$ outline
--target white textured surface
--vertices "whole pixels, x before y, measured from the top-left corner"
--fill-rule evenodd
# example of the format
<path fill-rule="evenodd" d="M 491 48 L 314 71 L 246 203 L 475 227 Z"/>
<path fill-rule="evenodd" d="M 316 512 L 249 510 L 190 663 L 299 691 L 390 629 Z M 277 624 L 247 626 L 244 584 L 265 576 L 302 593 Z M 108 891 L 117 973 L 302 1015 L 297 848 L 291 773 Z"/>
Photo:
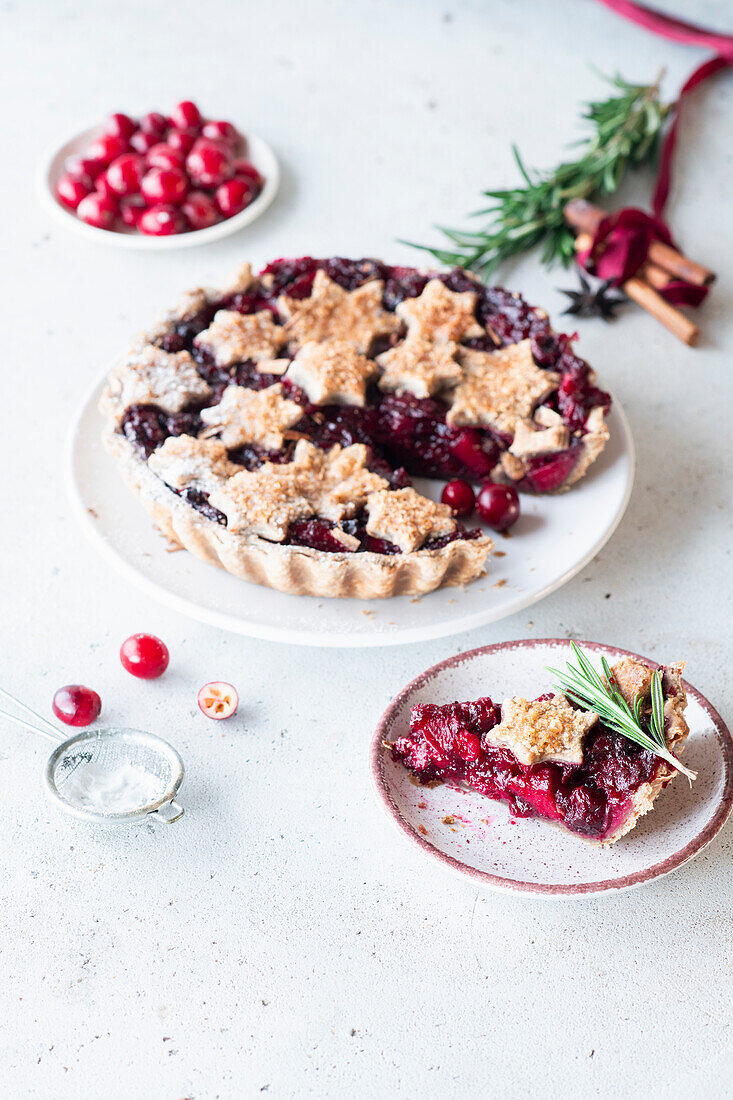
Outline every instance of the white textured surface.
<path fill-rule="evenodd" d="M 687 656 L 689 677 L 730 718 L 727 427 L 717 428 L 730 395 L 730 236 L 730 154 L 723 143 L 733 116 L 731 77 L 723 77 L 688 105 L 670 218 L 684 246 L 723 275 L 701 317 L 706 335 L 699 351 L 687 351 L 640 312 L 630 310 L 616 327 L 580 321 L 582 352 L 599 367 L 629 412 L 639 448 L 639 476 L 628 515 L 602 556 L 571 584 L 528 613 L 453 640 L 360 655 L 253 642 L 193 623 L 146 600 L 99 560 L 72 519 L 62 490 L 60 460 L 67 423 L 81 394 L 136 328 L 188 286 L 250 256 L 254 262 L 303 251 L 381 254 L 408 262 L 416 256 L 394 238 L 426 239 L 431 221 L 459 223 L 483 187 L 515 179 L 508 146 L 518 140 L 530 163 L 551 164 L 571 137 L 577 101 L 602 89 L 586 62 L 642 80 L 667 65 L 667 88 L 676 88 L 702 54 L 651 38 L 592 4 L 403 0 L 356 2 L 81 5 L 49 1 L 4 8 L 8 42 L 2 70 L 6 155 L 4 167 L 3 359 L 6 388 L 4 491 L 2 681 L 42 708 L 58 684 L 79 680 L 101 691 L 108 721 L 149 727 L 172 739 L 186 760 L 185 817 L 174 826 L 109 832 L 69 821 L 44 800 L 40 778 L 47 744 L 2 727 L 3 888 L 0 892 L 0 1058 L 4 1095 L 36 1098 L 117 1097 L 421 1097 L 716 1097 L 730 1094 L 731 826 L 698 860 L 675 875 L 629 895 L 568 904 L 486 894 L 434 868 L 399 839 L 372 800 L 366 762 L 369 734 L 385 703 L 408 678 L 452 651 L 503 638 L 575 633 L 667 658 Z M 283 157 L 283 188 L 271 211 L 237 238 L 177 255 L 125 254 L 91 246 L 48 221 L 29 186 L 37 157 L 53 138 L 105 108 L 166 106 L 185 94 L 251 123 Z M 173 653 L 170 671 L 158 684 L 132 682 L 116 660 L 120 640 L 144 628 L 162 635 Z M 197 687 L 212 677 L 234 681 L 243 703 L 232 724 L 208 724 L 195 707 Z M 567 278 L 526 263 L 509 280 L 556 313 Z M 725 26 L 729 4 L 676 2 L 678 12 Z M 641 179 L 623 197 L 644 199 L 649 185 Z"/>

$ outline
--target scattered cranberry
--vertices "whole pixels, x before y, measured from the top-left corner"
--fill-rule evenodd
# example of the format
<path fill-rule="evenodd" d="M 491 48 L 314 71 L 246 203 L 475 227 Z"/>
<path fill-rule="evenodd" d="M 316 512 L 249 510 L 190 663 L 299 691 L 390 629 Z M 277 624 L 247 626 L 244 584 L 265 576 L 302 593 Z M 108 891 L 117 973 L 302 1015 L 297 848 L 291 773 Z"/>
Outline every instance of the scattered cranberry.
<path fill-rule="evenodd" d="M 226 151 L 212 141 L 201 139 L 195 143 L 186 160 L 186 169 L 193 182 L 198 186 L 213 188 L 218 186 L 233 175 L 234 171 L 231 159 Z"/>
<path fill-rule="evenodd" d="M 130 139 L 130 146 L 138 153 L 142 155 L 146 154 L 156 145 L 160 143 L 161 137 L 153 133 L 137 130 Z"/>
<path fill-rule="evenodd" d="M 139 155 L 132 153 L 127 153 L 115 159 L 110 165 L 106 173 L 106 179 L 112 191 L 121 196 L 129 196 L 139 192 L 144 172 L 143 161 Z"/>
<path fill-rule="evenodd" d="M 137 223 L 140 231 L 147 235 L 154 236 L 169 236 L 182 232 L 186 224 L 177 207 L 160 203 L 149 207 L 143 211 Z"/>
<path fill-rule="evenodd" d="M 239 700 L 237 691 L 231 684 L 224 682 L 210 682 L 200 689 L 198 696 L 198 706 L 207 717 L 217 720 L 229 718 L 236 712 Z"/>
<path fill-rule="evenodd" d="M 192 190 L 187 195 L 181 207 L 182 212 L 190 224 L 193 230 L 208 228 L 220 220 L 219 208 L 209 195 L 202 191 Z"/>
<path fill-rule="evenodd" d="M 171 111 L 170 120 L 172 126 L 182 130 L 192 129 L 197 131 L 201 126 L 203 120 L 197 106 L 191 101 L 182 101 Z"/>
<path fill-rule="evenodd" d="M 145 163 L 148 168 L 156 167 L 166 169 L 175 169 L 182 170 L 185 165 L 185 155 L 180 151 L 173 148 L 168 144 L 164 143 L 158 143 L 151 148 L 145 158 Z"/>
<path fill-rule="evenodd" d="M 445 487 L 441 496 L 442 503 L 448 505 L 455 516 L 460 518 L 468 516 L 473 512 L 475 505 L 475 494 L 470 484 L 463 479 L 456 479 L 449 482 Z"/>
<path fill-rule="evenodd" d="M 505 531 L 516 522 L 520 513 L 519 499 L 517 491 L 513 486 L 507 486 L 489 482 L 485 482 L 479 491 L 476 501 L 476 509 L 479 515 L 489 526 L 498 531 Z"/>
<path fill-rule="evenodd" d="M 149 170 L 143 177 L 139 189 L 145 199 L 150 203 L 164 203 L 176 206 L 182 202 L 188 190 L 188 182 L 185 174 L 179 169 L 165 169 L 156 167 Z"/>
<path fill-rule="evenodd" d="M 129 145 L 127 140 L 113 135 L 103 135 L 90 145 L 87 151 L 87 157 L 99 160 L 106 166 L 110 164 L 113 160 L 125 153 L 129 150 Z"/>
<path fill-rule="evenodd" d="M 121 113 L 115 113 L 110 116 L 105 124 L 105 133 L 111 136 L 118 137 L 126 141 L 128 141 L 137 128 L 136 123 L 128 115 Z"/>
<path fill-rule="evenodd" d="M 217 204 L 224 217 L 228 218 L 238 213 L 251 203 L 254 197 L 250 182 L 244 180 L 232 179 L 218 186 L 215 195 Z"/>
<path fill-rule="evenodd" d="M 184 157 L 191 151 L 195 142 L 197 135 L 194 131 L 171 129 L 168 133 L 166 139 L 167 144 L 173 149 L 182 153 Z"/>
<path fill-rule="evenodd" d="M 82 685 L 66 685 L 55 692 L 52 703 L 53 712 L 58 719 L 68 725 L 79 727 L 85 727 L 92 723 L 99 716 L 102 704 L 100 696 L 94 690 Z"/>
<path fill-rule="evenodd" d="M 152 679 L 160 677 L 165 671 L 169 663 L 169 651 L 163 642 L 158 638 L 149 634 L 139 633 L 131 636 L 124 641 L 120 650 L 120 659 L 123 666 L 127 671 L 138 678 L 145 679 Z"/>
<path fill-rule="evenodd" d="M 73 210 L 77 209 L 80 203 L 91 191 L 90 185 L 91 181 L 86 182 L 81 179 L 76 179 L 68 174 L 61 176 L 56 185 L 56 194 L 60 201 L 67 207 Z"/>
<path fill-rule="evenodd" d="M 112 229 L 117 215 L 117 205 L 113 200 L 104 194 L 92 193 L 83 198 L 77 208 L 77 214 L 82 221 L 91 226 L 102 229 Z"/>
<path fill-rule="evenodd" d="M 168 128 L 168 123 L 165 117 L 159 112 L 149 112 L 140 119 L 139 127 L 143 132 L 155 135 L 162 139 Z"/>

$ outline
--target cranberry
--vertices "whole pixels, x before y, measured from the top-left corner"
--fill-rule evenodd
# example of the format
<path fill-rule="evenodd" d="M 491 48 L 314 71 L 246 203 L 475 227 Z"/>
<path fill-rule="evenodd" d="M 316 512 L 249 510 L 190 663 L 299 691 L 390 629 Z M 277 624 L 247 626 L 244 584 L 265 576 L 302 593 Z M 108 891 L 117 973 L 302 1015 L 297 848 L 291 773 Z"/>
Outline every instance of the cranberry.
<path fill-rule="evenodd" d="M 211 141 L 222 142 L 233 151 L 238 151 L 242 141 L 242 137 L 238 130 L 229 121 L 217 120 L 210 120 L 205 123 L 202 129 L 202 136 Z"/>
<path fill-rule="evenodd" d="M 123 223 L 130 228 L 136 228 L 138 224 L 142 212 L 146 209 L 144 201 L 140 196 L 134 195 L 122 199 L 120 205 L 120 212 Z"/>
<path fill-rule="evenodd" d="M 139 154 L 144 155 L 148 153 L 155 145 L 160 143 L 161 137 L 153 133 L 138 130 L 131 136 L 129 144 Z"/>
<path fill-rule="evenodd" d="M 112 229 L 117 213 L 117 205 L 115 201 L 104 194 L 92 193 L 83 198 L 77 208 L 77 216 L 86 223 L 100 229 Z"/>
<path fill-rule="evenodd" d="M 198 186 L 210 188 L 217 187 L 228 179 L 232 177 L 234 171 L 230 156 L 218 145 L 208 140 L 199 140 L 194 145 L 186 160 L 186 167 L 191 180 Z"/>
<path fill-rule="evenodd" d="M 185 165 L 185 155 L 180 151 L 173 148 L 169 145 L 165 143 L 158 143 L 151 148 L 145 158 L 145 163 L 148 168 L 154 167 L 166 169 L 174 169 L 183 170 Z"/>
<path fill-rule="evenodd" d="M 87 151 L 87 157 L 93 159 L 102 161 L 105 166 L 109 165 L 113 160 L 125 153 L 129 151 L 129 145 L 127 140 L 116 136 L 105 134 L 90 145 Z"/>
<path fill-rule="evenodd" d="M 65 206 L 75 211 L 83 199 L 90 194 L 91 189 L 89 185 L 90 181 L 86 182 L 80 179 L 72 178 L 68 173 L 60 177 L 56 185 L 56 196 Z"/>
<path fill-rule="evenodd" d="M 128 141 L 137 128 L 136 123 L 128 115 L 121 113 L 113 113 L 107 120 L 104 128 L 107 135 L 121 138 L 126 141 Z"/>
<path fill-rule="evenodd" d="M 162 139 L 168 128 L 168 120 L 159 112 L 152 111 L 143 116 L 140 120 L 139 127 L 143 132 L 155 135 Z"/>
<path fill-rule="evenodd" d="M 226 219 L 244 210 L 252 201 L 254 196 L 250 182 L 245 180 L 231 179 L 218 187 L 215 193 L 216 201 L 221 212 Z"/>
<path fill-rule="evenodd" d="M 55 692 L 52 703 L 53 712 L 58 719 L 68 725 L 79 727 L 87 726 L 96 720 L 101 710 L 101 698 L 94 690 L 82 685 L 66 685 Z"/>
<path fill-rule="evenodd" d="M 190 129 L 197 130 L 201 127 L 202 117 L 198 108 L 192 101 L 181 101 L 172 111 L 170 117 L 170 121 L 173 126 L 182 130 Z"/>
<path fill-rule="evenodd" d="M 191 151 L 195 142 L 197 134 L 193 131 L 172 129 L 168 133 L 166 139 L 166 143 L 173 149 L 182 153 L 184 157 Z"/>
<path fill-rule="evenodd" d="M 85 182 L 94 180 L 105 167 L 104 162 L 100 160 L 82 156 L 75 155 L 66 158 L 65 165 L 66 173 L 73 178 L 81 180 Z"/>
<path fill-rule="evenodd" d="M 529 461 L 526 479 L 534 491 L 541 493 L 555 492 L 569 477 L 576 465 L 580 454 L 580 447 L 544 456 L 539 456 Z"/>
<path fill-rule="evenodd" d="M 183 213 L 194 230 L 205 229 L 217 223 L 221 219 L 217 206 L 210 196 L 202 191 L 192 190 L 187 195 L 181 207 Z"/>
<path fill-rule="evenodd" d="M 149 170 L 142 179 L 140 186 L 141 193 L 149 203 L 165 203 L 173 205 L 177 205 L 182 202 L 188 190 L 188 182 L 184 173 L 179 169 L 164 169 L 155 167 Z"/>
<path fill-rule="evenodd" d="M 175 207 L 166 204 L 158 203 L 143 211 L 138 221 L 138 229 L 147 235 L 158 236 L 174 235 L 181 232 L 185 229 L 186 224 L 179 210 Z"/>
<path fill-rule="evenodd" d="M 441 496 L 442 503 L 449 505 L 455 517 L 466 517 L 473 512 L 475 505 L 475 494 L 469 483 L 461 479 L 455 479 L 446 485 Z"/>
<path fill-rule="evenodd" d="M 139 633 L 127 638 L 123 643 L 120 650 L 120 659 L 123 666 L 130 674 L 142 679 L 152 679 L 160 677 L 168 667 L 169 661 L 169 651 L 163 642 L 155 636 L 149 634 Z"/>
<path fill-rule="evenodd" d="M 197 700 L 200 709 L 207 717 L 217 720 L 229 718 L 236 712 L 238 704 L 238 694 L 236 690 L 231 684 L 224 682 L 210 682 L 200 689 Z"/>
<path fill-rule="evenodd" d="M 111 185 L 108 176 L 107 171 L 102 171 L 97 177 L 94 183 L 94 188 L 95 192 L 114 202 L 118 200 L 118 196 Z"/>
<path fill-rule="evenodd" d="M 518 493 L 514 487 L 487 482 L 480 488 L 476 501 L 476 509 L 479 515 L 489 526 L 498 531 L 505 531 L 519 519 L 520 510 Z"/>
<path fill-rule="evenodd" d="M 127 153 L 115 159 L 110 165 L 106 173 L 107 181 L 112 191 L 121 196 L 128 196 L 139 192 L 144 172 L 144 166 L 141 157 L 133 153 Z"/>
<path fill-rule="evenodd" d="M 242 159 L 235 159 L 233 163 L 235 174 L 238 177 L 250 180 L 255 186 L 260 187 L 263 181 L 260 173 L 254 165 L 249 161 Z"/>

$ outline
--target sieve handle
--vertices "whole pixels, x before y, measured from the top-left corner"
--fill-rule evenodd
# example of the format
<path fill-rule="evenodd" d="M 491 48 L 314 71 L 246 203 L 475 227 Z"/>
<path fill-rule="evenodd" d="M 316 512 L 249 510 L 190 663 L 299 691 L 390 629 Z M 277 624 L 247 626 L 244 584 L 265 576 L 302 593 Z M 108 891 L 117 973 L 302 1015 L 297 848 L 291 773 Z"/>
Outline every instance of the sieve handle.
<path fill-rule="evenodd" d="M 35 725 L 7 711 L 0 709 L 0 715 L 10 721 L 26 729 L 44 736 L 57 742 L 63 740 L 59 731 L 50 732 L 54 727 L 45 728 L 39 725 Z"/>
<path fill-rule="evenodd" d="M 165 803 L 156 810 L 152 811 L 148 816 L 153 816 L 159 819 L 166 824 L 172 823 L 180 819 L 184 813 L 183 807 L 172 798 L 169 802 Z"/>

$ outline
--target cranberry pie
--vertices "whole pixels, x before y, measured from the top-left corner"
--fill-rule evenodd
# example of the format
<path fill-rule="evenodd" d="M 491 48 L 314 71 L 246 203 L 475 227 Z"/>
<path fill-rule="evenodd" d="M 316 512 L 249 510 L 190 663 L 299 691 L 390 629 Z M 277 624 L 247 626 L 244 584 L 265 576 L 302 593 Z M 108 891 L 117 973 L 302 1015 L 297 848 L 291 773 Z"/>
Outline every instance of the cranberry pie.
<path fill-rule="evenodd" d="M 192 552 L 247 580 L 289 592 L 325 596 L 382 597 L 426 592 L 443 585 L 465 584 L 480 575 L 492 543 L 480 530 L 467 530 L 444 504 L 436 504 L 414 490 L 409 475 L 510 482 L 529 492 L 555 492 L 576 483 L 605 445 L 610 396 L 595 386 L 593 371 L 572 352 L 570 338 L 552 331 L 546 315 L 505 290 L 485 287 L 460 269 L 437 275 L 367 260 L 275 260 L 258 277 L 244 264 L 224 288 L 192 291 L 156 328 L 144 335 L 110 373 L 100 405 L 106 421 L 105 441 L 127 480 L 164 534 Z"/>
<path fill-rule="evenodd" d="M 517 817 L 536 816 L 554 821 L 583 838 L 611 844 L 631 830 L 677 771 L 671 762 L 684 745 L 689 730 L 685 720 L 686 696 L 681 679 L 682 663 L 660 668 L 658 709 L 666 759 L 622 735 L 600 715 L 570 702 L 565 694 L 544 694 L 533 700 L 511 698 L 498 705 L 487 697 L 444 705 L 420 704 L 412 708 L 409 734 L 386 746 L 396 761 L 402 762 L 422 784 L 459 782 L 492 799 L 504 800 Z M 626 657 L 610 669 L 610 683 L 645 729 L 650 721 L 655 671 L 640 662 Z"/>

